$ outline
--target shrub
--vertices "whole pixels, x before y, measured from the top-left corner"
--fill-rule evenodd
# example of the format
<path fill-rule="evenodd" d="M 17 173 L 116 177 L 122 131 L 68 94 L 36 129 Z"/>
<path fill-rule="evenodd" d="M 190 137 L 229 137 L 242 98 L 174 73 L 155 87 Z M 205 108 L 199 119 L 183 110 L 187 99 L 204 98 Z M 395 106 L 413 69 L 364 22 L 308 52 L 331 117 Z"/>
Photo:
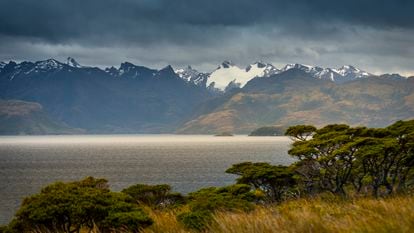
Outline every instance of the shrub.
<path fill-rule="evenodd" d="M 171 186 L 165 184 L 157 185 L 136 184 L 125 189 L 122 192 L 132 197 L 136 202 L 144 204 L 153 207 L 163 207 L 175 205 L 180 204 L 185 204 L 185 198 L 179 193 L 175 193 L 171 192 Z"/>
<path fill-rule="evenodd" d="M 216 210 L 234 211 L 238 210 L 245 211 L 253 210 L 254 206 L 253 202 L 257 199 L 254 192 L 252 192 L 249 185 L 239 184 L 219 188 L 213 187 L 201 189 L 199 191 L 189 194 L 189 202 L 190 212 L 182 213 L 176 218 L 189 229 L 202 230 L 206 225 L 211 223 L 212 215 Z"/>
<path fill-rule="evenodd" d="M 274 166 L 267 163 L 259 163 L 243 162 L 245 163 L 235 164 L 230 168 L 226 170 L 226 174 L 227 173 L 233 174 L 241 176 L 237 179 L 237 183 L 249 185 L 253 187 L 258 191 L 264 194 L 265 200 L 269 202 L 280 202 L 285 198 L 288 191 L 294 188 L 296 182 L 294 178 L 294 174 L 289 167 L 283 166 Z"/>
<path fill-rule="evenodd" d="M 189 205 L 192 210 L 205 210 L 214 211 L 218 209 L 231 211 L 234 210 L 242 210 L 247 211 L 253 209 L 253 203 L 257 198 L 254 192 L 252 192 L 250 186 L 242 184 L 237 184 L 219 188 L 213 187 L 201 189 L 199 191 L 195 192 L 189 194 Z"/>
<path fill-rule="evenodd" d="M 212 214 L 210 211 L 204 210 L 197 210 L 195 211 L 194 211 L 183 213 L 177 216 L 177 218 L 186 228 L 200 231 L 204 229 L 205 229 L 208 224 L 211 224 L 212 218 Z"/>
<path fill-rule="evenodd" d="M 81 181 L 65 183 L 59 182 L 50 185 L 42 189 L 40 193 L 27 198 L 23 202 L 14 219 L 10 224 L 10 228 L 17 232 L 26 232 L 35 229 L 39 231 L 62 232 L 78 232 L 83 228 L 91 230 L 96 227 L 102 232 L 106 232 L 118 228 L 127 229 L 131 231 L 137 231 L 138 228 L 146 227 L 152 223 L 151 219 L 137 205 L 132 203 L 130 197 L 122 193 L 115 193 L 109 191 L 106 180 L 89 177 Z M 122 220 L 119 224 L 113 225 L 107 225 L 108 221 L 113 223 L 114 219 Z"/>

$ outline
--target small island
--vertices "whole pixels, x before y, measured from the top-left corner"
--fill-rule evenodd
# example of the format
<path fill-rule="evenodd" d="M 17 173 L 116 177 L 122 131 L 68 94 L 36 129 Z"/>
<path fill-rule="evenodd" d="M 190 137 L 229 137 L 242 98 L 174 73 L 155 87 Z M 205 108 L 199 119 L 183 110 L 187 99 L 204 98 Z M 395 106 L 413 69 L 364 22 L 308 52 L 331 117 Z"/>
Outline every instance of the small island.
<path fill-rule="evenodd" d="M 228 132 L 222 132 L 215 135 L 216 136 L 234 136 L 232 133 Z"/>
<path fill-rule="evenodd" d="M 266 127 L 261 127 L 253 131 L 248 135 L 250 136 L 283 136 L 285 131 L 285 128 L 280 126 L 264 126 Z"/>

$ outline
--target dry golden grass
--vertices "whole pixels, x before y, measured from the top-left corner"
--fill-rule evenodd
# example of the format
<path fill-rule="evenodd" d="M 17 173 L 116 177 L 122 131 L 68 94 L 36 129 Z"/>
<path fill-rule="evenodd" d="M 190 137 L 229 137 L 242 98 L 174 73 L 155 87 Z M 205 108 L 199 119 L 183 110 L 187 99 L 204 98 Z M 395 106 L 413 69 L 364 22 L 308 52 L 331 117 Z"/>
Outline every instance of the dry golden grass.
<path fill-rule="evenodd" d="M 188 209 L 183 209 L 172 211 L 173 210 L 163 211 L 159 211 L 153 210 L 149 208 L 146 208 L 146 212 L 149 213 L 150 217 L 154 220 L 154 224 L 150 227 L 145 229 L 143 232 L 148 233 L 182 233 L 191 232 L 191 231 L 184 229 L 184 227 L 178 222 L 176 217 L 179 212 L 184 211 L 188 211 Z"/>
<path fill-rule="evenodd" d="M 414 197 L 394 197 L 380 200 L 370 199 L 340 200 L 305 199 L 289 201 L 278 206 L 266 207 L 258 207 L 254 211 L 247 213 L 239 213 L 219 212 L 214 215 L 215 222 L 211 224 L 206 232 L 229 233 L 256 233 L 279 232 L 277 233 L 310 232 L 320 233 L 329 232 L 364 232 L 369 233 L 410 232 L 414 232 Z M 183 228 L 181 224 L 176 221 L 175 213 L 170 211 L 158 212 L 151 211 L 150 213 L 156 224 L 144 230 L 147 233 L 154 233 L 169 232 L 173 233 L 184 232 L 192 232 Z"/>

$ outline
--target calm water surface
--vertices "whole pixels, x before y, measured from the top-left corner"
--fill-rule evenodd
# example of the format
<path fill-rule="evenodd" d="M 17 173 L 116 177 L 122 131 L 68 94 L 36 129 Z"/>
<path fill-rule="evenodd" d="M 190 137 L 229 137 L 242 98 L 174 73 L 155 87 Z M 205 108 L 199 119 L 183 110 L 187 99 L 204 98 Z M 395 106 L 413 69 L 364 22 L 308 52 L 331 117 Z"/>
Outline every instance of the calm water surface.
<path fill-rule="evenodd" d="M 235 176 L 224 173 L 233 164 L 245 161 L 261 161 L 287 165 L 294 160 L 286 154 L 291 142 L 287 137 L 250 137 L 244 136 L 224 137 L 184 135 L 83 135 L 81 136 L 28 136 L 0 137 L 0 224 L 7 223 L 17 209 L 23 197 L 39 192 L 41 187 L 55 181 L 68 181 L 77 180 L 87 176 L 101 177 L 108 179 L 112 190 L 119 191 L 131 185 L 138 183 L 156 184 L 165 183 L 172 185 L 175 191 L 187 193 L 203 187 L 228 185 L 234 182 Z"/>

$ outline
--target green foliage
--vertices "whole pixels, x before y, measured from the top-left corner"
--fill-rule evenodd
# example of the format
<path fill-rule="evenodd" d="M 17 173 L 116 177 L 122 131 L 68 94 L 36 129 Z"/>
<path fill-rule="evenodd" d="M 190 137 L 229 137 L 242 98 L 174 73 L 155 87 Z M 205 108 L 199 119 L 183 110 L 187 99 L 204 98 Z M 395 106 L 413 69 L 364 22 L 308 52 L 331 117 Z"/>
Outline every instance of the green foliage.
<path fill-rule="evenodd" d="M 255 130 L 250 133 L 249 136 L 282 136 L 284 132 L 285 129 L 281 127 L 271 126 L 264 126 L 266 127 L 262 127 Z"/>
<path fill-rule="evenodd" d="M 239 175 L 240 176 L 237 180 L 237 183 L 250 185 L 256 189 L 261 191 L 265 193 L 266 201 L 273 202 L 281 202 L 288 192 L 295 184 L 294 174 L 289 167 L 283 166 L 274 166 L 267 163 L 257 163 L 245 162 L 243 163 L 235 164 L 230 168 L 226 170 L 227 173 Z"/>
<path fill-rule="evenodd" d="M 231 211 L 248 211 L 254 208 L 253 202 L 258 199 L 251 189 L 249 185 L 239 184 L 217 188 L 215 187 L 205 188 L 189 194 L 189 203 L 190 211 L 181 214 L 176 218 L 189 229 L 202 230 L 207 224 L 211 222 L 213 212 L 218 210 Z"/>
<path fill-rule="evenodd" d="M 287 129 L 285 133 L 286 136 L 290 136 L 291 138 L 295 140 L 304 141 L 308 139 L 309 137 L 313 135 L 317 128 L 311 125 L 295 125 L 297 126 L 292 126 Z"/>
<path fill-rule="evenodd" d="M 118 228 L 127 229 L 131 231 L 135 231 L 139 228 L 148 226 L 152 223 L 151 219 L 136 205 L 132 203 L 130 197 L 121 193 L 110 192 L 106 180 L 89 177 L 81 181 L 65 183 L 59 182 L 50 185 L 42 189 L 40 193 L 24 199 L 21 207 L 16 214 L 15 218 L 10 225 L 15 231 L 24 232 L 35 229 L 42 231 L 61 232 L 79 232 L 81 228 L 92 229 L 96 227 L 102 232 L 107 232 Z M 122 221 L 117 225 L 108 225 L 115 217 Z"/>
<path fill-rule="evenodd" d="M 411 182 L 414 164 L 414 121 L 399 121 L 389 127 L 381 129 L 360 127 L 352 128 L 347 125 L 328 125 L 320 129 L 315 130 L 311 139 L 307 140 L 307 136 L 302 135 L 306 127 L 302 126 L 296 126 L 289 128 L 286 134 L 297 139 L 288 153 L 299 160 L 294 166 L 296 172 L 300 175 L 302 187 L 308 194 L 326 190 L 337 194 L 346 195 L 346 187 L 351 186 L 358 192 L 371 189 L 374 196 L 378 196 L 381 186 L 387 191 L 383 195 L 390 194 L 396 191 L 404 191 Z"/>
<path fill-rule="evenodd" d="M 194 211 L 183 213 L 177 216 L 177 218 L 185 227 L 189 229 L 193 229 L 199 231 L 201 231 L 206 228 L 207 225 L 211 223 L 212 219 L 212 214 L 210 211 L 204 210 L 197 210 L 195 211 Z"/>
<path fill-rule="evenodd" d="M 1 225 L 0 228 L 0 233 L 8 233 L 9 232 L 8 227 L 9 226 L 5 226 Z"/>
<path fill-rule="evenodd" d="M 119 212 L 113 211 L 109 212 L 108 216 L 105 219 L 102 224 L 104 227 L 104 229 L 111 229 L 109 230 L 117 229 L 121 229 L 125 231 L 130 231 L 137 232 L 142 228 L 144 228 L 150 226 L 153 222 L 151 218 L 142 211 L 138 210 L 140 211 Z"/>
<path fill-rule="evenodd" d="M 214 211 L 219 209 L 231 211 L 236 210 L 243 210 L 247 211 L 253 208 L 252 202 L 256 200 L 255 194 L 251 191 L 250 186 L 242 184 L 237 184 L 224 187 L 217 188 L 215 187 L 205 188 L 189 194 L 189 205 L 192 210 L 205 210 Z"/>
<path fill-rule="evenodd" d="M 149 206 L 156 207 L 163 207 L 175 205 L 180 204 L 185 204 L 185 198 L 180 194 L 171 192 L 171 186 L 165 184 L 157 185 L 136 184 L 125 189 L 122 192 L 132 197 L 136 202 L 144 204 Z"/>
<path fill-rule="evenodd" d="M 216 136 L 234 136 L 232 133 L 228 132 L 222 132 L 220 133 L 214 135 Z"/>

